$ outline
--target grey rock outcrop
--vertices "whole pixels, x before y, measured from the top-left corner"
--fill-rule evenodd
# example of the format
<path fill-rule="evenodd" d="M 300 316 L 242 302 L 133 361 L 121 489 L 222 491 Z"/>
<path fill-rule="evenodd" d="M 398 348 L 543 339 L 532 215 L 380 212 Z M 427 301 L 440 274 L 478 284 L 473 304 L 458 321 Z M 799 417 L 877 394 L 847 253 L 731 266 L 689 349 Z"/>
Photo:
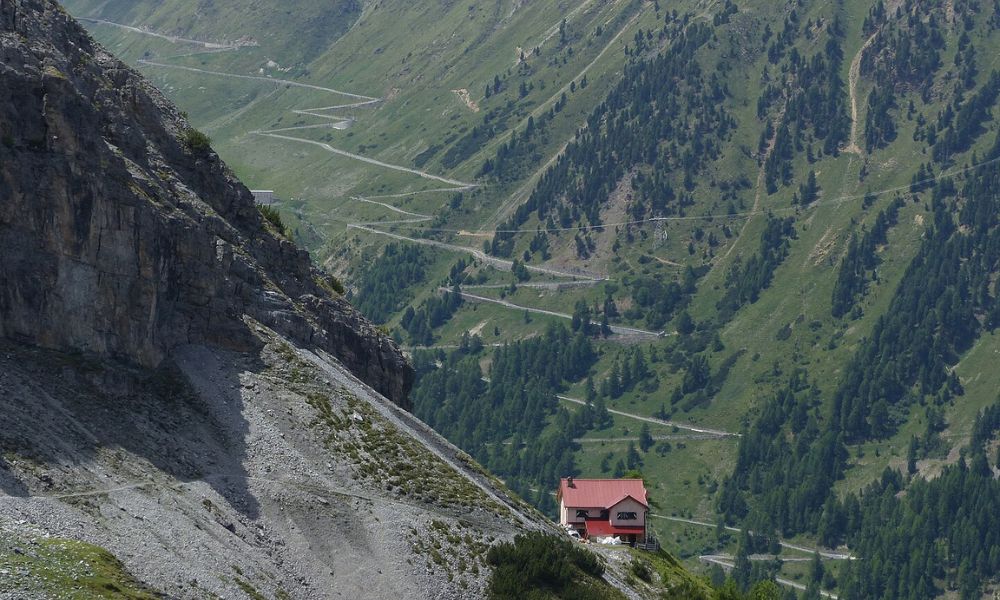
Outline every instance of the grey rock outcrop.
<path fill-rule="evenodd" d="M 55 2 L 48 0 L 0 0 L 0 336 L 44 347 L 124 360 L 146 367 L 156 366 L 183 344 L 208 344 L 235 350 L 251 350 L 257 342 L 245 323 L 250 319 L 266 325 L 298 344 L 327 351 L 373 388 L 403 406 L 414 376 L 397 346 L 332 291 L 309 257 L 262 219 L 249 192 L 210 149 L 191 142 L 189 125 L 181 114 L 142 77 L 101 48 Z"/>

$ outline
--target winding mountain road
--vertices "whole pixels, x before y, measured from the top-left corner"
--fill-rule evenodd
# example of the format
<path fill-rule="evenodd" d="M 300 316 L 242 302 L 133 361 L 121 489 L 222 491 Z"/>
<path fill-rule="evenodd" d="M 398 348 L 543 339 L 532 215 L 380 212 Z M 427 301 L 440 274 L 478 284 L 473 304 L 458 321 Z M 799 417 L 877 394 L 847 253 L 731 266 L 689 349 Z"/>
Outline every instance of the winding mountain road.
<path fill-rule="evenodd" d="M 514 262 L 488 255 L 484 252 L 474 248 L 441 242 L 437 240 L 421 238 L 414 238 L 374 228 L 367 224 L 357 223 L 348 223 L 347 229 L 357 229 L 403 241 L 440 248 L 451 251 L 470 254 L 479 261 L 503 271 L 511 271 Z M 606 277 L 582 271 L 566 271 L 550 268 L 531 265 L 525 265 L 526 269 L 533 272 L 560 277 L 586 279 L 597 281 L 607 281 Z M 380 222 L 380 225 L 390 224 L 393 222 Z"/>
<path fill-rule="evenodd" d="M 543 309 L 529 307 L 515 304 L 505 300 L 490 298 L 473 294 L 460 290 L 459 294 L 465 299 L 478 302 L 497 304 L 506 308 L 565 319 L 572 320 L 573 316 L 569 314 Z M 609 327 L 614 334 L 621 336 L 634 336 L 659 338 L 667 334 L 663 332 L 655 332 L 615 325 L 609 325 Z M 440 287 L 439 291 L 452 291 L 450 288 Z M 591 322 L 592 325 L 599 326 L 601 323 Z"/>
<path fill-rule="evenodd" d="M 540 289 L 559 291 L 567 288 L 576 287 L 590 287 L 611 280 L 587 279 L 588 280 L 574 281 L 544 282 L 526 282 L 517 284 L 517 288 Z M 462 288 L 467 290 L 480 289 L 500 289 L 509 288 L 509 284 L 482 284 L 478 285 L 463 285 Z"/>
<path fill-rule="evenodd" d="M 740 434 L 702 427 L 675 421 L 659 419 L 622 411 L 615 409 L 608 408 L 609 413 L 653 424 L 668 426 L 710 436 L 714 438 L 739 438 Z M 557 395 L 557 398 L 564 401 L 580 405 L 587 405 L 586 401 L 561 395 Z"/>
<path fill-rule="evenodd" d="M 279 87 L 283 86 L 318 91 L 354 99 L 358 102 L 319 107 L 292 110 L 293 114 L 328 120 L 332 123 L 298 126 L 268 130 L 252 130 L 249 134 L 316 146 L 331 153 L 384 168 L 412 174 L 422 178 L 436 181 L 455 186 L 447 191 L 463 191 L 473 189 L 479 185 L 432 174 L 418 169 L 389 163 L 336 148 L 326 143 L 284 134 L 291 131 L 326 128 L 340 128 L 351 121 L 330 113 L 335 111 L 371 107 L 383 102 L 383 99 L 312 84 L 303 83 L 291 80 L 255 75 L 238 74 L 167 63 L 144 59 L 139 59 L 138 64 L 146 66 L 190 72 L 208 76 L 265 82 Z"/>
<path fill-rule="evenodd" d="M 381 202 L 362 197 L 354 197 L 354 199 L 360 202 L 381 206 L 389 210 L 405 216 L 414 217 L 410 219 L 404 219 L 396 221 L 386 222 L 360 223 L 360 224 L 397 223 L 417 223 L 431 220 L 432 216 L 407 211 L 386 203 Z"/>
<path fill-rule="evenodd" d="M 326 143 L 312 140 L 257 130 L 249 132 L 252 134 L 317 146 L 329 152 L 388 169 L 409 173 L 423 178 L 457 186 L 454 191 L 459 191 L 475 188 L 477 185 L 435 175 L 416 169 L 384 162 L 372 158 L 338 149 Z"/>
<path fill-rule="evenodd" d="M 212 76 L 265 82 L 273 84 L 312 90 L 335 94 L 358 99 L 367 103 L 381 102 L 381 99 L 352 93 L 312 84 L 308 84 L 295 81 L 264 76 L 239 74 L 215 71 L 182 65 L 176 65 L 143 59 L 139 59 L 136 63 L 148 66 L 192 72 Z"/>
<path fill-rule="evenodd" d="M 856 560 L 856 557 L 849 553 L 817 548 L 811 548 L 779 540 L 779 545 L 784 548 L 810 554 L 818 553 L 821 558 L 832 560 Z M 716 528 L 717 524 L 685 518 L 655 514 L 651 514 L 649 516 L 655 518 L 705 527 Z M 738 533 L 742 533 L 742 529 L 725 525 L 725 530 Z"/>
<path fill-rule="evenodd" d="M 701 561 L 720 566 L 727 571 L 735 568 L 734 563 L 726 559 L 727 557 L 719 555 L 704 555 L 699 557 Z M 787 579 L 777 577 L 773 580 L 779 584 L 801 591 L 804 591 L 808 588 L 804 585 Z M 832 593 L 820 589 L 819 594 L 824 597 L 837 600 L 838 596 Z"/>
<path fill-rule="evenodd" d="M 257 43 L 223 43 L 211 42 L 163 34 L 133 26 L 118 23 L 96 18 L 76 17 L 77 21 L 109 26 L 129 31 L 143 35 L 162 39 L 174 43 L 181 43 L 198 45 L 210 49 L 220 50 L 218 49 L 232 50 L 244 47 L 256 47 Z"/>

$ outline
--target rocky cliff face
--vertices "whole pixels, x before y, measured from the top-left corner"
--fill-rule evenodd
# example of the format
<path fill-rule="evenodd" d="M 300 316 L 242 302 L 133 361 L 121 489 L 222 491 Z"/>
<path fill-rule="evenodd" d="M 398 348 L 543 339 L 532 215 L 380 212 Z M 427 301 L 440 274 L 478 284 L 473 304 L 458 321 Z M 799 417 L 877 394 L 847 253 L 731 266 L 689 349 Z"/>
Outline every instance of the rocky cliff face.
<path fill-rule="evenodd" d="M 404 406 L 413 375 L 397 347 L 332 291 L 306 255 L 262 220 L 248 191 L 211 150 L 198 144 L 182 115 L 138 75 L 99 46 L 54 2 L 47 0 L 0 0 L 0 336 L 49 348 L 121 359 L 146 367 L 156 366 L 182 344 L 206 344 L 245 352 L 259 344 L 246 323 L 261 322 L 297 344 L 327 351 L 373 388 Z"/>
<path fill-rule="evenodd" d="M 334 293 L 306 255 L 261 218 L 248 192 L 158 92 L 95 43 L 51 0 L 0 0 L 0 539 L 0 598 L 134 597 L 423 598 L 457 599 L 482 596 L 490 570 L 484 556 L 490 544 L 524 530 L 547 527 L 543 518 L 515 498 L 464 454 L 404 410 L 413 375 L 397 347 Z"/>

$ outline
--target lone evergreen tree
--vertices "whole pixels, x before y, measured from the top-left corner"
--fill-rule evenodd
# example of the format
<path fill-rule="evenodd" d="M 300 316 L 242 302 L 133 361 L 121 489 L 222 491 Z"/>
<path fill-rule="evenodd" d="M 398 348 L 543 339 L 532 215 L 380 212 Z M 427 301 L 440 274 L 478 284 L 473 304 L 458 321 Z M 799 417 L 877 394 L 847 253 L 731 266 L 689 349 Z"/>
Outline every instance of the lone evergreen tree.
<path fill-rule="evenodd" d="M 649 425 L 645 423 L 641 427 L 639 439 L 639 445 L 643 453 L 648 452 L 650 448 L 654 445 L 654 441 L 651 435 Z"/>

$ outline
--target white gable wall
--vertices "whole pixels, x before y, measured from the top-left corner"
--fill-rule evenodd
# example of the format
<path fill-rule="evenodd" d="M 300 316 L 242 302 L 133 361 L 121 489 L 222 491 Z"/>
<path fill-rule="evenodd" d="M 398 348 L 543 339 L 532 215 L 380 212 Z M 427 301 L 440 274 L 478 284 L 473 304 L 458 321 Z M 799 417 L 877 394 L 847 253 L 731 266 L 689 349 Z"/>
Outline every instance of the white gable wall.
<path fill-rule="evenodd" d="M 613 526 L 645 526 L 645 517 L 648 509 L 640 503 L 630 497 L 627 497 L 609 509 L 609 513 L 610 521 Z M 634 520 L 624 520 L 618 519 L 618 512 L 635 512 L 637 518 Z"/>

